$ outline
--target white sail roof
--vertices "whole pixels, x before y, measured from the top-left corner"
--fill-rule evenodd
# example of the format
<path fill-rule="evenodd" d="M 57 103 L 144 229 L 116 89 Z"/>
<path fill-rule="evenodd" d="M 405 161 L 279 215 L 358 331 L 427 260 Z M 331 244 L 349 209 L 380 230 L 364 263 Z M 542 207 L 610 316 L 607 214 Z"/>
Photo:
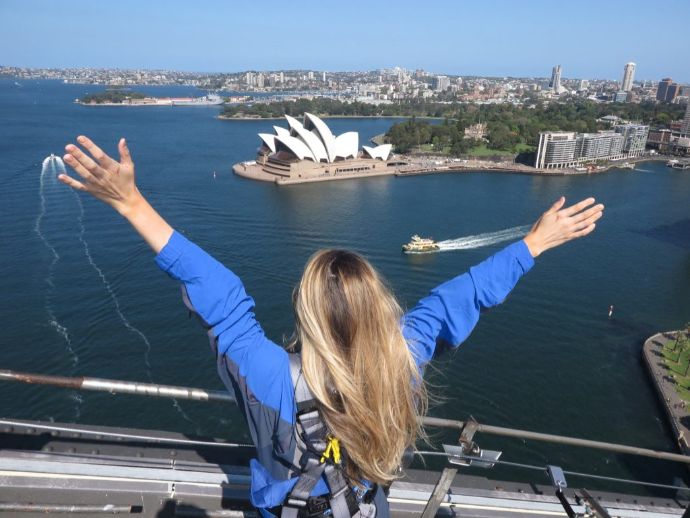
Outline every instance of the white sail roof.
<path fill-rule="evenodd" d="M 374 147 L 366 146 L 362 146 L 362 148 L 367 155 L 372 158 L 377 158 L 383 160 L 387 160 L 389 155 L 392 148 L 392 144 L 384 144 Z"/>
<path fill-rule="evenodd" d="M 338 136 L 335 140 L 335 157 L 344 158 L 356 158 L 358 151 L 358 145 L 359 141 L 357 132 L 347 132 Z"/>
<path fill-rule="evenodd" d="M 279 148 L 288 150 L 301 160 L 308 159 L 318 162 L 326 162 L 331 163 L 338 159 L 356 158 L 358 156 L 359 136 L 357 132 L 347 132 L 335 137 L 327 124 L 318 117 L 306 112 L 303 123 L 289 115 L 285 114 L 289 129 L 274 125 L 275 135 L 260 133 L 259 136 L 265 144 L 275 153 Z M 389 143 L 375 147 L 363 146 L 364 156 L 387 160 L 392 147 Z"/>
<path fill-rule="evenodd" d="M 275 136 L 275 141 L 282 143 L 295 155 L 301 160 L 305 159 L 309 159 L 313 161 L 316 161 L 315 157 L 307 145 L 301 140 L 295 137 L 288 135 L 284 135 L 282 136 Z"/>
<path fill-rule="evenodd" d="M 323 143 L 327 153 L 329 162 L 333 162 L 336 157 L 336 140 L 330 129 L 321 119 L 310 113 L 305 113 L 305 123 L 308 127 L 310 124 Z"/>
<path fill-rule="evenodd" d="M 265 144 L 271 151 L 271 152 L 275 153 L 276 149 L 275 142 L 275 135 L 271 134 L 263 133 L 259 133 L 258 135 Z"/>
<path fill-rule="evenodd" d="M 324 161 L 328 162 L 328 155 L 323 143 L 317 134 L 308 130 L 296 119 L 288 115 L 285 116 L 292 131 L 292 135 L 300 138 L 310 149 L 317 162 Z"/>

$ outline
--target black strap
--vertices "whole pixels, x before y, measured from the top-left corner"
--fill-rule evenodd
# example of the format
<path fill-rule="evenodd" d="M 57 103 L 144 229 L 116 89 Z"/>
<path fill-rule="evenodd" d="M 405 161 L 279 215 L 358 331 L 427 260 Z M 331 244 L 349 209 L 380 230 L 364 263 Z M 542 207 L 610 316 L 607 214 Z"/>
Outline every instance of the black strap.
<path fill-rule="evenodd" d="M 302 472 L 297 482 L 287 497 L 281 512 L 281 518 L 296 518 L 307 509 L 311 492 L 324 473 L 330 490 L 329 503 L 333 518 L 352 518 L 359 510 L 358 503 L 340 468 L 328 460 L 321 462 L 321 456 L 326 448 L 326 428 L 313 396 L 302 374 L 301 355 L 293 353 L 289 355 L 290 371 L 295 394 L 295 400 L 297 408 L 297 434 L 302 443 L 300 448 L 296 448 L 296 456 L 294 464 L 301 466 Z"/>

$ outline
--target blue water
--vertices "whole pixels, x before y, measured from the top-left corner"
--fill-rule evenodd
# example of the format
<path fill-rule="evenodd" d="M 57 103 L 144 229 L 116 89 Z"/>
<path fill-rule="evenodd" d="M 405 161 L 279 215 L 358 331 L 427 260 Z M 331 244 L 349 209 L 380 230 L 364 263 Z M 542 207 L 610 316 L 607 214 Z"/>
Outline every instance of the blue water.
<path fill-rule="evenodd" d="M 78 106 L 71 101 L 100 87 L 53 82 L 1 80 L 0 85 L 0 241 L 0 263 L 1 367 L 40 373 L 93 376 L 222 389 L 205 335 L 195 320 L 187 317 L 176 284 L 158 271 L 147 248 L 118 216 L 91 198 L 77 197 L 48 174 L 40 188 L 41 162 L 50 153 L 62 154 L 63 146 L 83 132 L 114 153 L 117 138 L 126 136 L 135 160 L 140 188 L 171 223 L 239 274 L 257 303 L 257 314 L 269 336 L 278 341 L 291 332 L 290 293 L 307 258 L 318 248 L 336 246 L 360 250 L 381 270 L 404 305 L 411 306 L 433 286 L 467 269 L 506 243 L 426 255 L 401 255 L 400 246 L 413 232 L 447 241 L 528 225 L 562 193 L 572 202 L 592 194 L 608 206 L 594 235 L 545 254 L 503 305 L 488 312 L 460 350 L 440 361 L 433 382 L 444 399 L 431 410 L 433 415 L 463 419 L 470 415 L 487 423 L 673 451 L 673 441 L 641 360 L 642 339 L 659 330 L 677 328 L 690 318 L 690 174 L 648 162 L 638 171 L 615 171 L 597 176 L 548 178 L 500 174 L 463 173 L 405 178 L 382 178 L 282 187 L 238 178 L 231 173 L 231 164 L 254 157 L 259 132 L 271 132 L 276 121 L 219 121 L 217 108 L 123 108 Z M 239 411 L 230 405 L 167 401 L 5 384 L 2 416 L 166 429 L 249 440 Z M 507 460 L 559 464 L 568 469 L 667 482 L 686 473 L 677 466 L 609 454 L 478 436 L 481 447 L 501 447 Z M 386 130 L 394 119 L 330 119 L 334 133 L 359 130 L 361 143 Z M 202 94 L 186 87 L 149 87 L 140 89 L 158 95 Z M 452 434 L 439 434 L 438 440 L 456 441 Z M 611 304 L 615 305 L 614 319 L 606 318 Z"/>

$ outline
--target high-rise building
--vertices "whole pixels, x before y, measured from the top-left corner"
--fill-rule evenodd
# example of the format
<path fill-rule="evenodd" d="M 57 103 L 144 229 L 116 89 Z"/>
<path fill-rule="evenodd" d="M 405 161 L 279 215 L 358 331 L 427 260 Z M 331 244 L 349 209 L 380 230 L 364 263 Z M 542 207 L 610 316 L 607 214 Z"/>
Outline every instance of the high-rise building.
<path fill-rule="evenodd" d="M 245 77 L 245 81 L 247 86 L 254 86 L 254 80 L 255 76 L 253 72 L 246 72 Z"/>
<path fill-rule="evenodd" d="M 657 94 L 656 99 L 660 101 L 665 101 L 666 95 L 668 88 L 673 82 L 671 78 L 663 78 L 659 83 L 657 89 Z"/>
<path fill-rule="evenodd" d="M 280 83 L 283 84 L 284 84 L 285 81 L 284 72 L 281 71 L 280 74 Z"/>
<path fill-rule="evenodd" d="M 554 92 L 558 93 L 561 88 L 560 79 L 561 81 L 561 65 L 557 65 L 553 67 L 552 72 L 551 81 L 550 79 L 549 87 L 553 89 Z"/>
<path fill-rule="evenodd" d="M 613 160 L 639 156 L 645 149 L 649 130 L 648 126 L 636 124 L 617 125 L 613 131 L 602 131 L 597 133 L 545 132 L 540 133 L 536 156 L 535 167 L 548 169 L 572 167 L 599 160 Z"/>
<path fill-rule="evenodd" d="M 681 128 L 681 135 L 683 136 L 690 137 L 690 99 L 686 107 L 686 111 L 685 114 Z"/>
<path fill-rule="evenodd" d="M 535 168 L 560 168 L 575 165 L 576 132 L 542 132 L 540 136 L 537 150 Z"/>
<path fill-rule="evenodd" d="M 581 79 L 579 85 L 578 90 L 581 91 L 587 90 L 589 87 L 589 80 L 583 79 Z"/>
<path fill-rule="evenodd" d="M 436 76 L 435 81 L 435 90 L 441 92 L 446 91 L 446 90 L 450 85 L 450 79 L 446 76 Z"/>
<path fill-rule="evenodd" d="M 665 100 L 667 102 L 673 102 L 675 98 L 679 95 L 681 87 L 678 83 L 672 82 L 668 87 L 666 91 Z"/>
<path fill-rule="evenodd" d="M 622 82 L 622 86 L 621 90 L 627 92 L 631 91 L 632 89 L 636 64 L 632 62 L 628 62 L 624 67 L 624 73 Z"/>
<path fill-rule="evenodd" d="M 602 159 L 621 158 L 622 150 L 624 143 L 624 137 L 611 131 L 606 132 L 578 134 L 576 140 L 575 157 L 579 162 L 583 162 Z"/>
<path fill-rule="evenodd" d="M 649 126 L 637 124 L 625 124 L 613 127 L 615 132 L 622 136 L 623 140 L 622 151 L 629 157 L 635 157 L 640 155 L 645 149 L 649 131 Z"/>
<path fill-rule="evenodd" d="M 326 71 L 322 72 L 322 82 L 326 83 L 326 72 L 324 72 Z"/>

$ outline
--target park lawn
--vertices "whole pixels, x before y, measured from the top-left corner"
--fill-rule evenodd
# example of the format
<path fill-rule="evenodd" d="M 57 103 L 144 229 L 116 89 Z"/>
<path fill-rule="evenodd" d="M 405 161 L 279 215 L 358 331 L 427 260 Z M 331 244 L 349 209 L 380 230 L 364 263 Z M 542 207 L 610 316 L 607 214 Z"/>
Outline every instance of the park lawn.
<path fill-rule="evenodd" d="M 468 155 L 480 157 L 495 156 L 512 156 L 520 152 L 533 150 L 533 148 L 527 144 L 521 143 L 516 145 L 514 150 L 494 149 L 488 148 L 485 143 L 469 150 Z"/>
<path fill-rule="evenodd" d="M 665 362 L 668 368 L 674 373 L 678 374 L 682 376 L 684 375 L 688 367 L 688 360 L 684 361 L 674 362 L 667 359 L 666 358 Z"/>

